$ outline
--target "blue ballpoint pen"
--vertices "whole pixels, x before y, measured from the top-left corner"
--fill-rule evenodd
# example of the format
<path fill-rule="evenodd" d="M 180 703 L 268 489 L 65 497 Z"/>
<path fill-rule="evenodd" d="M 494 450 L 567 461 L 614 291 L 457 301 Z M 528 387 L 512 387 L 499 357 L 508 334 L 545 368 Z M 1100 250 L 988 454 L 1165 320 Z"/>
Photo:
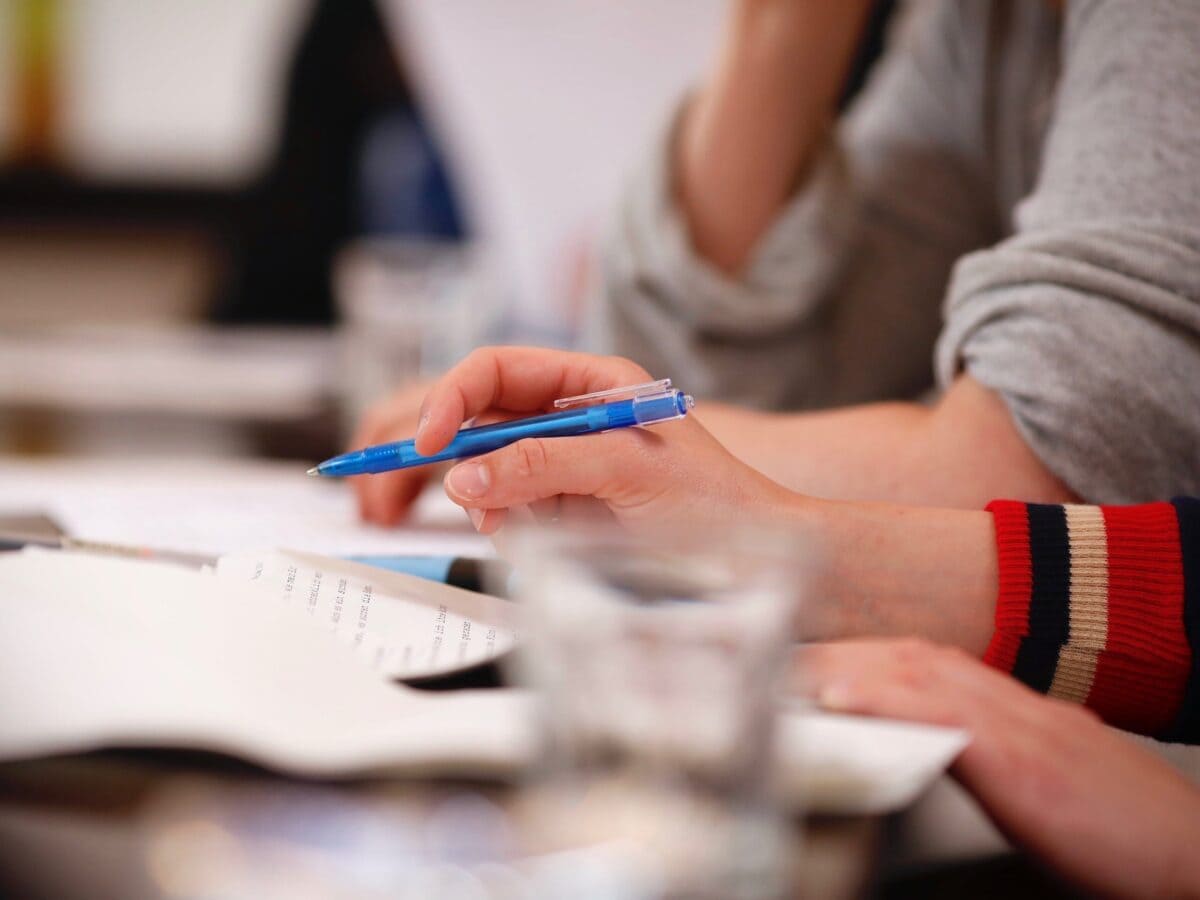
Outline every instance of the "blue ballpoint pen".
<path fill-rule="evenodd" d="M 670 378 L 647 384 L 598 392 L 554 401 L 558 412 L 461 430 L 443 451 L 426 457 L 416 452 L 413 439 L 373 446 L 333 457 L 308 470 L 308 474 L 335 477 L 377 473 L 481 455 L 527 438 L 577 436 L 637 425 L 649 425 L 683 417 L 694 404 L 693 398 L 671 387 Z"/>

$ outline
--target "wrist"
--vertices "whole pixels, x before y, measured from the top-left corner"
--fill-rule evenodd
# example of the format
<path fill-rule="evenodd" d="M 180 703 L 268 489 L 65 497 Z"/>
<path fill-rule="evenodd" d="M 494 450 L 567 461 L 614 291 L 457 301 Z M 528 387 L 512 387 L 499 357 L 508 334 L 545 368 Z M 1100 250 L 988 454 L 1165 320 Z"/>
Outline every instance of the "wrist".
<path fill-rule="evenodd" d="M 801 599 L 796 638 L 805 641 L 827 640 L 859 634 L 864 631 L 845 601 L 847 559 L 839 532 L 839 504 L 798 493 L 771 482 L 774 488 L 769 525 L 785 533 L 796 564 L 796 576 Z"/>
<path fill-rule="evenodd" d="M 861 574 L 847 532 L 847 504 L 797 495 L 791 507 L 794 532 L 804 558 L 805 570 L 803 587 L 805 594 L 800 621 L 799 639 L 807 641 L 831 640 L 876 633 L 877 629 L 866 621 L 860 604 L 849 599 L 856 592 L 855 583 Z"/>
<path fill-rule="evenodd" d="M 910 507 L 873 503 L 803 499 L 793 507 L 798 530 L 803 537 L 809 575 L 804 586 L 809 595 L 804 637 L 809 640 L 854 637 L 917 637 L 958 647 L 980 657 L 993 634 L 996 590 L 995 560 L 990 515 L 986 512 Z"/>
<path fill-rule="evenodd" d="M 789 534 L 806 547 L 816 542 L 821 534 L 826 513 L 824 508 L 832 504 L 794 491 L 753 470 L 760 484 L 760 497 L 751 507 L 756 510 L 754 516 L 764 527 L 777 528 Z"/>
<path fill-rule="evenodd" d="M 861 0 L 844 3 L 769 0 L 737 5 L 714 71 L 685 111 L 675 137 L 674 151 L 677 163 L 675 188 L 695 249 L 718 268 L 732 275 L 739 274 L 751 257 L 755 245 L 803 177 L 833 116 L 865 19 L 867 4 Z"/>

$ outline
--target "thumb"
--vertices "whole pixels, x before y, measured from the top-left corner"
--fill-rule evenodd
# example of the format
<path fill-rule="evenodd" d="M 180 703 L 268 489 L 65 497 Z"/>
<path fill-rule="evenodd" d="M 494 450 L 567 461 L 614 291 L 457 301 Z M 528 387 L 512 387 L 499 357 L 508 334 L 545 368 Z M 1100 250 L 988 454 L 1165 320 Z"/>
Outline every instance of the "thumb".
<path fill-rule="evenodd" d="M 480 457 L 460 463 L 447 473 L 443 484 L 451 499 L 465 508 L 491 509 L 519 506 L 564 494 L 590 496 L 602 499 L 612 495 L 636 470 L 639 457 L 636 436 L 632 430 L 566 438 L 532 438 L 523 440 Z"/>

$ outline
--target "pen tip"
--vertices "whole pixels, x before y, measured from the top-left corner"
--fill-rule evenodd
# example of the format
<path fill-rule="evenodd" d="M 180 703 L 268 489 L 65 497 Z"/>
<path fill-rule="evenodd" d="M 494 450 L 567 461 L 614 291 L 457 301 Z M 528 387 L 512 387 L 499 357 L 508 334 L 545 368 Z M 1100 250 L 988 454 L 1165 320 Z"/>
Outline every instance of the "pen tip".
<path fill-rule="evenodd" d="M 320 474 L 318 467 L 313 467 L 308 469 L 306 474 L 310 476 L 316 476 Z"/>

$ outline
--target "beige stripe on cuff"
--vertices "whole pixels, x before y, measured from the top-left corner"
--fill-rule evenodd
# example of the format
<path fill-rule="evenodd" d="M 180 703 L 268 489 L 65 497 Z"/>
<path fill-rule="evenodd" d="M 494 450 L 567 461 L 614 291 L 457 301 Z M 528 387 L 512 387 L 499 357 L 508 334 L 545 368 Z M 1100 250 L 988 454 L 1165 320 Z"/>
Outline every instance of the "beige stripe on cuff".
<path fill-rule="evenodd" d="M 1069 505 L 1065 507 L 1070 558 L 1069 636 L 1067 644 L 1060 649 L 1055 675 L 1048 693 L 1052 696 L 1078 703 L 1085 703 L 1092 687 L 1099 654 L 1104 648 L 1107 637 L 1107 606 L 1108 584 L 1107 536 L 1102 511 L 1098 506 Z"/>

